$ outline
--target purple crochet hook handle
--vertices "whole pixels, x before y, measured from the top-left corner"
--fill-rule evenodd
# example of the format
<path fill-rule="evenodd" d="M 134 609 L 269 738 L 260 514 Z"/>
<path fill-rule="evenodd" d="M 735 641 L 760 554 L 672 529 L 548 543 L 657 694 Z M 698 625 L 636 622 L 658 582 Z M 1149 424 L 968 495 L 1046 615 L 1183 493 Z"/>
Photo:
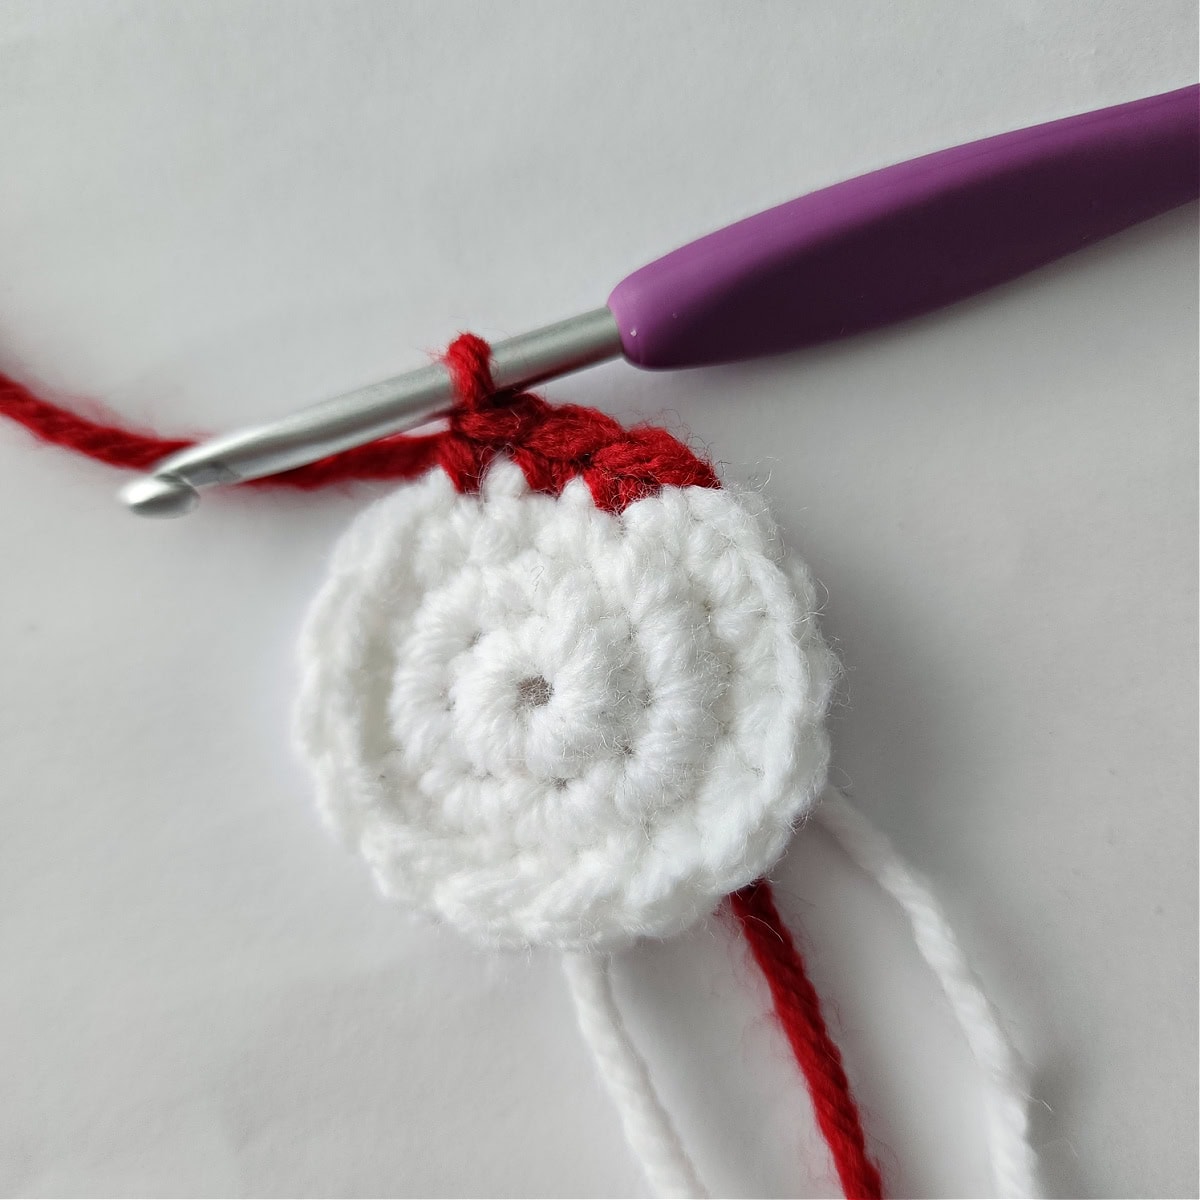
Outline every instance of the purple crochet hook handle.
<path fill-rule="evenodd" d="M 915 316 L 993 286 L 1190 200 L 1200 192 L 1200 87 L 1193 87 L 942 151 L 816 192 L 713 233 L 635 272 L 614 290 L 607 306 L 493 345 L 491 373 L 499 390 L 525 388 L 620 355 L 642 368 L 680 368 L 738 360 L 809 346 Z M 314 405 L 277 421 L 224 435 L 173 454 L 124 488 L 121 497 L 132 510 L 147 515 L 176 516 L 196 506 L 201 488 L 245 481 L 288 470 L 444 416 L 455 386 L 444 364 L 437 363 Z"/>
<path fill-rule="evenodd" d="M 792 350 L 884 326 L 970 296 L 1195 198 L 1200 192 L 1200 86 L 1192 87 L 990 138 L 889 167 L 796 199 L 695 241 L 636 271 L 616 287 L 609 299 L 626 359 L 640 367 L 660 369 L 701 366 Z"/>

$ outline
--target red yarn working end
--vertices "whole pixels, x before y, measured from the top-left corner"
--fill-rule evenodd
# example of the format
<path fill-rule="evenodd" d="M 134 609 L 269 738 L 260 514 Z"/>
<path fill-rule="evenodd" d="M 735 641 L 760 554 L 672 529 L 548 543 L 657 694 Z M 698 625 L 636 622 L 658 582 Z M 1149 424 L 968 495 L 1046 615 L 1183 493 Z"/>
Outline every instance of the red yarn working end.
<path fill-rule="evenodd" d="M 193 444 L 185 439 L 169 439 L 125 428 L 110 420 L 92 419 L 55 405 L 39 397 L 30 388 L 0 373 L 0 414 L 22 425 L 42 441 L 68 449 L 116 468 L 146 471 L 156 462 Z"/>
<path fill-rule="evenodd" d="M 762 879 L 732 894 L 728 902 L 770 990 L 777 1017 L 807 1083 L 819 1127 L 828 1145 L 846 1200 L 879 1200 L 884 1194 L 879 1170 L 869 1158 L 861 1118 L 843 1066 L 841 1055 L 825 1024 L 817 993 L 807 975 L 802 957 L 778 911 L 769 884 Z"/>
<path fill-rule="evenodd" d="M 714 469 L 665 430 L 646 426 L 626 429 L 602 412 L 571 405 L 551 405 L 527 392 L 497 392 L 491 373 L 489 344 L 472 334 L 463 334 L 449 347 L 444 358 L 459 397 L 445 432 L 419 437 L 396 435 L 363 445 L 290 471 L 247 482 L 248 486 L 315 489 L 355 480 L 404 480 L 440 464 L 461 492 L 475 491 L 491 460 L 502 453 L 520 466 L 534 490 L 558 494 L 570 479 L 583 478 L 600 508 L 614 512 L 666 485 L 719 487 Z M 40 439 L 116 468 L 146 471 L 163 458 L 196 443 L 190 440 L 167 438 L 121 426 L 113 419 L 93 419 L 53 404 L 15 380 L 0 374 L 0 414 L 18 423 Z"/>

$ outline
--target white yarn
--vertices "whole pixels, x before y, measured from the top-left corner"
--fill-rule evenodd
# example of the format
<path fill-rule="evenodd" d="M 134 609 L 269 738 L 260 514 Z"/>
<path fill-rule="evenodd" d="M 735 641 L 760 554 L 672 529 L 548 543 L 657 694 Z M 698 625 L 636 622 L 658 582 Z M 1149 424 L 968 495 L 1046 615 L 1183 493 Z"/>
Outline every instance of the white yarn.
<path fill-rule="evenodd" d="M 677 932 L 711 911 L 723 896 L 767 872 L 824 783 L 829 751 L 823 721 L 835 668 L 815 626 L 813 585 L 801 564 L 781 566 L 770 520 L 758 498 L 707 488 L 667 488 L 615 515 L 598 510 L 582 481 L 571 482 L 558 499 L 531 492 L 519 468 L 502 461 L 489 470 L 480 496 L 461 496 L 439 469 L 364 511 L 341 541 L 303 631 L 296 726 L 299 749 L 315 773 L 322 812 L 367 858 L 382 889 L 490 944 L 561 946 L 582 1029 L 621 1114 L 626 1135 L 660 1195 L 705 1194 L 614 1005 L 608 957 L 587 952 Z M 908 915 L 919 951 L 936 975 L 986 1077 L 989 1143 L 1000 1196 L 1037 1196 L 1023 1070 L 930 890 L 844 797 L 831 789 L 818 811 L 822 824 Z"/>
<path fill-rule="evenodd" d="M 1035 1155 L 1029 1140 L 1027 1072 L 967 961 L 940 906 L 929 886 L 897 853 L 884 834 L 873 827 L 839 791 L 829 787 L 816 811 L 819 820 L 856 864 L 896 901 L 909 920 L 919 953 L 932 970 L 948 1000 L 985 1079 L 985 1106 L 990 1154 L 997 1195 L 1014 1200 L 1031 1200 L 1039 1195 Z"/>
<path fill-rule="evenodd" d="M 306 624 L 300 648 L 302 678 L 296 725 L 300 751 L 316 775 L 322 811 L 369 860 L 382 889 L 490 944 L 610 949 L 641 935 L 673 935 L 714 909 L 720 898 L 769 870 L 824 782 L 829 747 L 822 723 L 833 676 L 833 660 L 816 630 L 814 590 L 802 565 L 782 570 L 770 521 L 759 499 L 718 489 L 668 487 L 614 515 L 598 509 L 583 481 L 572 481 L 558 498 L 531 492 L 520 469 L 504 461 L 489 470 L 480 496 L 461 496 L 438 468 L 367 509 L 344 536 Z"/>
<path fill-rule="evenodd" d="M 961 950 L 951 928 L 928 884 L 899 855 L 891 844 L 838 790 L 829 787 L 816 811 L 820 821 L 855 864 L 895 900 L 910 922 L 918 952 L 934 973 L 984 1075 L 989 1150 L 997 1196 L 1018 1200 L 1034 1200 L 1038 1195 L 1036 1158 L 1029 1141 L 1028 1098 L 1025 1068 Z M 608 957 L 566 954 L 564 964 L 575 1002 L 579 1025 L 618 1110 L 628 1143 L 659 1196 L 706 1196 L 694 1166 L 655 1091 L 646 1066 L 629 1037 L 613 995 Z"/>
<path fill-rule="evenodd" d="M 706 1198 L 708 1194 L 652 1084 L 646 1064 L 635 1047 L 624 1024 L 612 990 L 610 957 L 606 954 L 564 953 L 564 968 L 574 1000 L 579 1028 L 620 1116 L 625 1137 L 657 1196 Z"/>

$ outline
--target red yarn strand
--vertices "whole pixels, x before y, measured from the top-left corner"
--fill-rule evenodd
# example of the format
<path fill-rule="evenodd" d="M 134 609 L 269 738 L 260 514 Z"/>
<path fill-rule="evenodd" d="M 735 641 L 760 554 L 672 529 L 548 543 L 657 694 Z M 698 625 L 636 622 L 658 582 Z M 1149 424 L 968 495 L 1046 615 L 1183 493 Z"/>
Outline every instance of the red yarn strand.
<path fill-rule="evenodd" d="M 729 896 L 729 904 L 771 992 L 776 1014 L 807 1084 L 819 1127 L 830 1149 L 839 1179 L 847 1200 L 879 1200 L 884 1194 L 879 1170 L 868 1156 L 860 1114 L 843 1067 L 841 1055 L 825 1024 L 817 993 L 806 973 L 802 957 L 778 911 L 768 882 L 761 880 Z"/>
<path fill-rule="evenodd" d="M 42 441 L 72 450 L 110 466 L 124 469 L 145 470 L 159 460 L 193 444 L 185 439 L 169 439 L 124 428 L 108 420 L 94 420 L 56 406 L 35 395 L 30 388 L 0 373 L 0 414 L 22 425 Z"/>
<path fill-rule="evenodd" d="M 0 414 L 23 426 L 38 439 L 119 469 L 146 470 L 162 459 L 195 444 L 193 439 L 172 439 L 118 425 L 113 418 L 92 419 L 44 400 L 23 384 L 0 373 Z M 377 441 L 284 473 L 248 481 L 249 486 L 284 487 L 312 490 L 352 480 L 412 478 L 436 462 L 441 442 L 441 435 L 422 437 L 394 437 Z"/>

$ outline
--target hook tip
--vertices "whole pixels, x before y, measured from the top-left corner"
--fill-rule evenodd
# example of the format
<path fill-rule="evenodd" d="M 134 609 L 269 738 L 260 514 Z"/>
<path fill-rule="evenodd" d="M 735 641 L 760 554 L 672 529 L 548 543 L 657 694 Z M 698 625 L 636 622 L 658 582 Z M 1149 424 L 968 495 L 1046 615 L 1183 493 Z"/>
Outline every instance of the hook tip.
<path fill-rule="evenodd" d="M 178 517 L 190 512 L 199 504 L 200 496 L 195 487 L 180 478 L 161 475 L 147 475 L 126 484 L 119 493 L 120 499 L 129 509 L 139 515 L 151 517 Z"/>

